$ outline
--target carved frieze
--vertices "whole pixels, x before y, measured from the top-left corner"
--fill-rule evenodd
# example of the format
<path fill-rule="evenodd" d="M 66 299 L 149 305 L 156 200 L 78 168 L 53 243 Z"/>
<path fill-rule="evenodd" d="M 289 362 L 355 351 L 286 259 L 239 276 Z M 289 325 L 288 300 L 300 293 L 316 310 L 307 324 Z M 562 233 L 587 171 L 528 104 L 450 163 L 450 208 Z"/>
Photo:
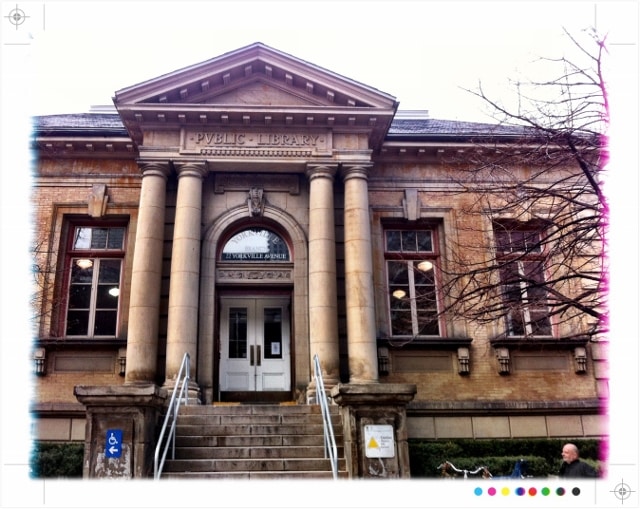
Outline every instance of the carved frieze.
<path fill-rule="evenodd" d="M 258 268 L 254 269 L 232 268 L 219 268 L 216 272 L 216 279 L 218 283 L 292 283 L 292 269 L 288 268 L 278 269 L 268 269 Z"/>
<path fill-rule="evenodd" d="M 269 131 L 230 129 L 217 129 L 203 130 L 183 129 L 180 152 L 184 154 L 211 156 L 227 156 L 286 157 L 306 157 L 329 154 L 331 148 L 331 139 L 329 131 Z"/>

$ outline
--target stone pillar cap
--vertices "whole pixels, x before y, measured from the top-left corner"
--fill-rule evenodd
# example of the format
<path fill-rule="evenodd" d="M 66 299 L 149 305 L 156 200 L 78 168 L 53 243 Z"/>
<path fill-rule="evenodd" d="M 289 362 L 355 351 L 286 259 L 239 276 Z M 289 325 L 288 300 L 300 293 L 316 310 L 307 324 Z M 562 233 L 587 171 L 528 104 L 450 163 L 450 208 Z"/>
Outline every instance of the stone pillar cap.
<path fill-rule="evenodd" d="M 80 402 L 86 406 L 118 406 L 134 404 L 137 405 L 154 405 L 163 404 L 167 398 L 168 394 L 166 390 L 154 384 L 126 385 L 85 386 L 81 385 L 74 387 L 74 395 Z"/>
<path fill-rule="evenodd" d="M 338 384 L 331 389 L 330 394 L 334 401 L 340 405 L 367 404 L 405 404 L 411 401 L 417 392 L 417 387 L 415 384 L 385 383 L 372 383 L 370 384 Z"/>

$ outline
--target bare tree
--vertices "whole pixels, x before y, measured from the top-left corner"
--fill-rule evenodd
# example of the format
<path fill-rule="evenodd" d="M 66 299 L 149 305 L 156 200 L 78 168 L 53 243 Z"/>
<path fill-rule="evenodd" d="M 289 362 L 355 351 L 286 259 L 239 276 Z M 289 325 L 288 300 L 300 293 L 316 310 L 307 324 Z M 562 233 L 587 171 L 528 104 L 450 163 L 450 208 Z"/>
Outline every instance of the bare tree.
<path fill-rule="evenodd" d="M 603 178 L 607 159 L 609 108 L 603 64 L 606 53 L 606 38 L 589 29 L 576 37 L 564 31 L 576 51 L 573 57 L 541 58 L 539 62 L 555 76 L 548 80 L 511 82 L 518 99 L 513 108 L 491 98 L 480 86 L 471 92 L 487 104 L 499 122 L 492 133 L 476 137 L 464 151 L 447 161 L 455 182 L 458 201 L 464 204 L 458 217 L 458 237 L 450 240 L 441 268 L 446 298 L 442 314 L 479 324 L 502 323 L 501 330 L 512 336 L 550 336 L 552 323 L 562 338 L 597 340 L 608 327 L 606 237 L 608 213 L 607 199 L 603 189 Z"/>

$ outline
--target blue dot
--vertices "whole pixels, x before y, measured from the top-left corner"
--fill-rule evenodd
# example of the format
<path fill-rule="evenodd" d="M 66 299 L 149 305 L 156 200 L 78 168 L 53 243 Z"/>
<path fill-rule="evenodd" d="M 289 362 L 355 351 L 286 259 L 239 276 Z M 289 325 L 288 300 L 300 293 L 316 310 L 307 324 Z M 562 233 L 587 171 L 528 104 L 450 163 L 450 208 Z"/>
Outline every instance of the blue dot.
<path fill-rule="evenodd" d="M 483 491 L 482 488 L 478 487 L 476 487 L 474 491 L 474 493 L 477 497 L 478 496 L 482 495 Z"/>

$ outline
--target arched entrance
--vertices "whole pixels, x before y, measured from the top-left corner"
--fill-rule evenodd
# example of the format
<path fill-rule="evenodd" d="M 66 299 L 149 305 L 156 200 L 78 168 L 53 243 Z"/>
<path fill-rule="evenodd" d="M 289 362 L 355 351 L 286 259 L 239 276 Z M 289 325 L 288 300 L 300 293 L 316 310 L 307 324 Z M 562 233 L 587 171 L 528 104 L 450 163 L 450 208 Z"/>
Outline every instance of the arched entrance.
<path fill-rule="evenodd" d="M 291 322 L 290 318 L 292 282 L 288 276 L 292 267 L 291 249 L 283 236 L 272 226 L 250 224 L 240 226 L 234 225 L 222 238 L 219 249 L 217 278 L 219 317 L 218 377 L 219 397 L 221 401 L 283 401 L 291 398 Z"/>
<path fill-rule="evenodd" d="M 233 208 L 209 225 L 204 231 L 202 243 L 197 379 L 203 403 L 209 404 L 215 401 L 268 401 L 304 400 L 310 379 L 308 303 L 308 248 L 306 235 L 297 220 L 285 211 L 266 202 L 261 217 L 248 216 L 246 206 Z M 261 367 L 275 363 L 278 355 L 282 356 L 281 362 L 287 362 L 289 381 L 284 374 L 278 390 L 272 390 L 277 376 L 263 376 L 262 390 L 228 390 L 239 380 L 222 371 L 223 342 L 231 323 L 242 319 L 244 311 L 232 308 L 247 308 L 247 364 L 251 363 L 251 345 L 254 345 L 254 366 L 259 345 L 261 350 Z M 280 309 L 282 338 L 279 355 L 277 341 L 266 338 L 267 353 L 272 359 L 265 359 L 265 336 L 272 338 L 273 331 L 277 329 L 278 314 L 273 308 Z M 253 253 L 241 246 L 255 244 L 264 243 L 265 239 L 272 241 L 268 253 L 263 244 L 262 252 Z M 246 234 L 234 239 L 242 242 L 231 242 L 237 235 L 252 227 L 259 232 L 257 238 L 249 239 L 255 234 Z M 288 251 L 288 261 L 276 245 L 276 237 L 280 238 Z M 236 247 L 224 252 L 227 245 Z"/>

